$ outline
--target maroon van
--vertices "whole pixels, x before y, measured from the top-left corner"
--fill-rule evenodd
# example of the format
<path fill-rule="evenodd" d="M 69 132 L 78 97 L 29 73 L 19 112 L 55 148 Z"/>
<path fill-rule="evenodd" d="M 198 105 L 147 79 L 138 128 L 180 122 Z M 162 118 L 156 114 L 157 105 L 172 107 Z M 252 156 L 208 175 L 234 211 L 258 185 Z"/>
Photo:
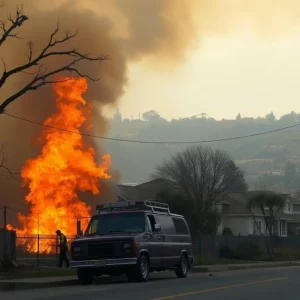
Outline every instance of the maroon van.
<path fill-rule="evenodd" d="M 77 269 L 79 281 L 83 284 L 87 285 L 92 283 L 94 277 L 105 275 L 118 276 L 125 273 L 130 281 L 147 281 L 149 277 L 149 273 L 155 271 L 174 270 L 178 278 L 185 278 L 193 264 L 192 245 L 192 240 L 188 226 L 183 216 L 170 213 L 169 206 L 166 204 L 148 200 L 146 201 L 120 201 L 120 202 L 97 205 L 98 214 L 92 217 L 87 228 L 86 232 L 71 243 L 71 266 Z"/>

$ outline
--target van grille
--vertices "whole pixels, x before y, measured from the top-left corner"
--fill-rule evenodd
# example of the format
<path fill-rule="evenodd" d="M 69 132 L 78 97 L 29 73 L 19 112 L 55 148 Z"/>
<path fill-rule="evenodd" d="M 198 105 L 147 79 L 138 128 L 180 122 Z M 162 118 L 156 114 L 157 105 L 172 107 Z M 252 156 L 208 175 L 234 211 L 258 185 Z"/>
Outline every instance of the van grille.
<path fill-rule="evenodd" d="M 114 248 L 113 243 L 97 243 L 93 244 L 89 244 L 88 247 L 88 255 L 89 259 L 108 258 L 113 257 L 114 255 Z"/>

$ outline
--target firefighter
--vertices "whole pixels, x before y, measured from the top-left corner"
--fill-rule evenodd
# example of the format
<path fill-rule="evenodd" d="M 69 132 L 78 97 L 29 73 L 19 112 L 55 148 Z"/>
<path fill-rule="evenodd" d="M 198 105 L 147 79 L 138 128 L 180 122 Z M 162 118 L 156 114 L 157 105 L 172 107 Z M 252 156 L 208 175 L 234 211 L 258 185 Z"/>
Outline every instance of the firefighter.
<path fill-rule="evenodd" d="M 69 261 L 67 257 L 67 253 L 68 249 L 67 240 L 66 236 L 59 230 L 57 230 L 56 233 L 59 238 L 59 245 L 58 245 L 60 249 L 59 260 L 59 267 L 61 268 L 64 261 L 66 263 L 66 267 L 69 267 Z"/>

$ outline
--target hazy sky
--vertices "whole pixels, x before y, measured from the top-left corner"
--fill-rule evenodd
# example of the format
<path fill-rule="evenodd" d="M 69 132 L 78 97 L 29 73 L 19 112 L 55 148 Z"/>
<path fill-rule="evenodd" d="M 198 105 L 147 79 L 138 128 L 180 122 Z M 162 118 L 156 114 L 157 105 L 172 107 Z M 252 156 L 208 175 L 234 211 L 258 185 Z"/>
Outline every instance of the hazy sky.
<path fill-rule="evenodd" d="M 278 116 L 294 110 L 300 111 L 299 97 L 300 87 L 298 75 L 300 68 L 300 0 L 84 0 L 53 0 L 49 2 L 38 0 L 10 0 L 11 7 L 23 3 L 32 18 L 30 27 L 24 27 L 23 34 L 26 38 L 26 29 L 34 38 L 35 42 L 59 17 L 71 28 L 76 25 L 88 42 L 77 42 L 92 52 L 108 53 L 113 59 L 102 66 L 99 85 L 90 83 L 88 91 L 94 91 L 92 99 L 97 100 L 99 111 L 108 103 L 113 106 L 116 102 L 124 117 L 138 118 L 139 114 L 151 109 L 157 110 L 166 119 L 191 116 L 196 114 L 205 113 L 217 119 L 226 118 L 234 118 L 239 112 L 243 116 L 263 116 L 272 111 Z M 13 47 L 7 52 L 19 51 L 19 48 Z M 46 23 L 45 16 L 49 18 Z"/>
<path fill-rule="evenodd" d="M 141 63 L 129 67 L 129 81 L 124 95 L 119 102 L 119 107 L 122 114 L 127 117 L 133 115 L 136 119 L 139 113 L 152 109 L 157 110 L 160 114 L 168 119 L 195 115 L 203 112 L 216 119 L 227 118 L 233 118 L 240 112 L 242 116 L 263 116 L 271 111 L 277 116 L 290 112 L 291 110 L 300 111 L 300 60 L 299 56 L 300 50 L 300 27 L 288 34 L 275 38 L 270 39 L 259 37 L 246 28 L 241 27 L 226 37 L 207 37 L 202 39 L 201 47 L 191 55 L 186 63 L 171 72 L 156 72 Z"/>

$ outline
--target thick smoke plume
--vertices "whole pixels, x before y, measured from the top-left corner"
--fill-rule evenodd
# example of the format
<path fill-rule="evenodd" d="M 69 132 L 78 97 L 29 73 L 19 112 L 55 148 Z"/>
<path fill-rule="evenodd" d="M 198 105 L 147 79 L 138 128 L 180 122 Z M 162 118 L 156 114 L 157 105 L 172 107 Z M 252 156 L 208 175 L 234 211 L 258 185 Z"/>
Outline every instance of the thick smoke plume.
<path fill-rule="evenodd" d="M 179 61 L 183 57 L 192 35 L 192 21 L 189 17 L 190 6 L 180 1 L 162 1 L 158 0 L 150 1 L 136 0 L 122 1 L 94 1 L 90 0 L 82 1 L 71 0 L 67 1 L 9 0 L 1 11 L 1 19 L 5 19 L 7 12 L 14 13 L 17 6 L 23 5 L 24 11 L 30 18 L 19 30 L 19 35 L 25 39 L 10 39 L 1 50 L 1 54 L 8 68 L 25 62 L 27 51 L 27 41 L 31 39 L 34 43 L 34 49 L 38 52 L 48 40 L 50 34 L 54 29 L 59 18 L 60 27 L 65 29 L 78 30 L 76 38 L 67 45 L 68 49 L 75 47 L 82 52 L 90 53 L 94 55 L 107 54 L 111 59 L 98 66 L 87 62 L 81 65 L 80 69 L 94 77 L 100 77 L 99 81 L 89 83 L 88 93 L 84 97 L 89 100 L 93 107 L 94 113 L 92 124 L 94 133 L 101 135 L 107 132 L 108 125 L 101 112 L 104 105 L 115 105 L 118 99 L 122 94 L 127 81 L 126 74 L 128 63 L 149 57 L 158 64 Z M 27 123 L 2 115 L 0 119 L 0 133 L 1 140 L 5 145 L 5 154 L 12 158 L 8 166 L 15 171 L 20 171 L 26 160 L 36 155 L 40 148 L 38 136 L 41 130 L 39 126 Z M 31 120 L 42 121 L 54 112 L 55 102 L 52 90 L 49 86 L 27 94 L 8 107 L 8 111 L 14 114 Z M 8 204 L 24 211 L 26 207 L 24 200 L 27 190 L 20 189 L 20 180 L 2 181 L 0 205 Z M 28 75 L 23 74 L 13 78 L 1 92 L 1 100 L 12 91 L 23 86 L 29 79 Z M 101 196 L 102 200 L 110 200 L 114 196 L 112 187 L 119 177 L 116 171 L 111 183 L 103 183 Z M 99 158 L 102 152 L 98 141 L 92 141 L 98 150 Z M 62 63 L 60 59 L 47 62 L 52 65 Z M 89 197 L 85 195 L 84 199 L 89 202 Z M 188 32 L 184 32 L 183 28 L 187 28 Z"/>
<path fill-rule="evenodd" d="M 37 51 L 44 45 L 56 25 L 58 18 L 62 27 L 80 31 L 68 47 L 76 46 L 80 51 L 95 54 L 108 54 L 111 59 L 99 67 L 88 63 L 82 65 L 81 69 L 96 77 L 100 76 L 100 81 L 90 84 L 86 97 L 91 103 L 94 109 L 93 124 L 93 133 L 102 134 L 107 133 L 108 126 L 101 112 L 104 105 L 115 105 L 122 94 L 127 81 L 126 74 L 128 63 L 144 60 L 150 60 L 153 67 L 164 65 L 173 68 L 187 57 L 188 51 L 206 36 L 226 35 L 238 29 L 240 25 L 251 27 L 254 32 L 264 37 L 276 37 L 296 29 L 300 22 L 300 5 L 298 0 L 251 0 L 133 0 L 58 0 L 47 1 L 33 0 L 7 0 L 7 4 L 2 10 L 1 19 L 4 19 L 7 12 L 14 13 L 16 6 L 23 5 L 25 12 L 30 18 L 18 32 L 25 40 L 10 39 L 1 51 L 1 56 L 5 61 L 8 68 L 26 60 L 26 40 L 32 40 Z M 32 124 L 28 124 L 5 116 L 0 116 L 0 138 L 4 144 L 6 153 L 11 157 L 10 166 L 13 170 L 19 171 L 26 159 L 35 156 L 39 150 L 37 136 L 41 128 Z M 45 87 L 36 92 L 29 93 L 10 106 L 8 112 L 33 120 L 42 121 L 53 112 L 55 103 L 51 87 Z M 19 189 L 20 181 L 2 182 L 1 191 L 0 206 L 7 202 L 15 206 L 23 205 L 26 191 Z M 24 85 L 28 78 L 25 73 L 11 80 L 1 92 L 1 100 L 13 90 Z M 106 193 L 102 194 L 104 198 L 112 197 L 110 186 L 105 186 Z M 94 141 L 98 148 L 100 155 L 99 141 Z M 49 63 L 57 64 L 61 62 L 57 60 Z"/>

